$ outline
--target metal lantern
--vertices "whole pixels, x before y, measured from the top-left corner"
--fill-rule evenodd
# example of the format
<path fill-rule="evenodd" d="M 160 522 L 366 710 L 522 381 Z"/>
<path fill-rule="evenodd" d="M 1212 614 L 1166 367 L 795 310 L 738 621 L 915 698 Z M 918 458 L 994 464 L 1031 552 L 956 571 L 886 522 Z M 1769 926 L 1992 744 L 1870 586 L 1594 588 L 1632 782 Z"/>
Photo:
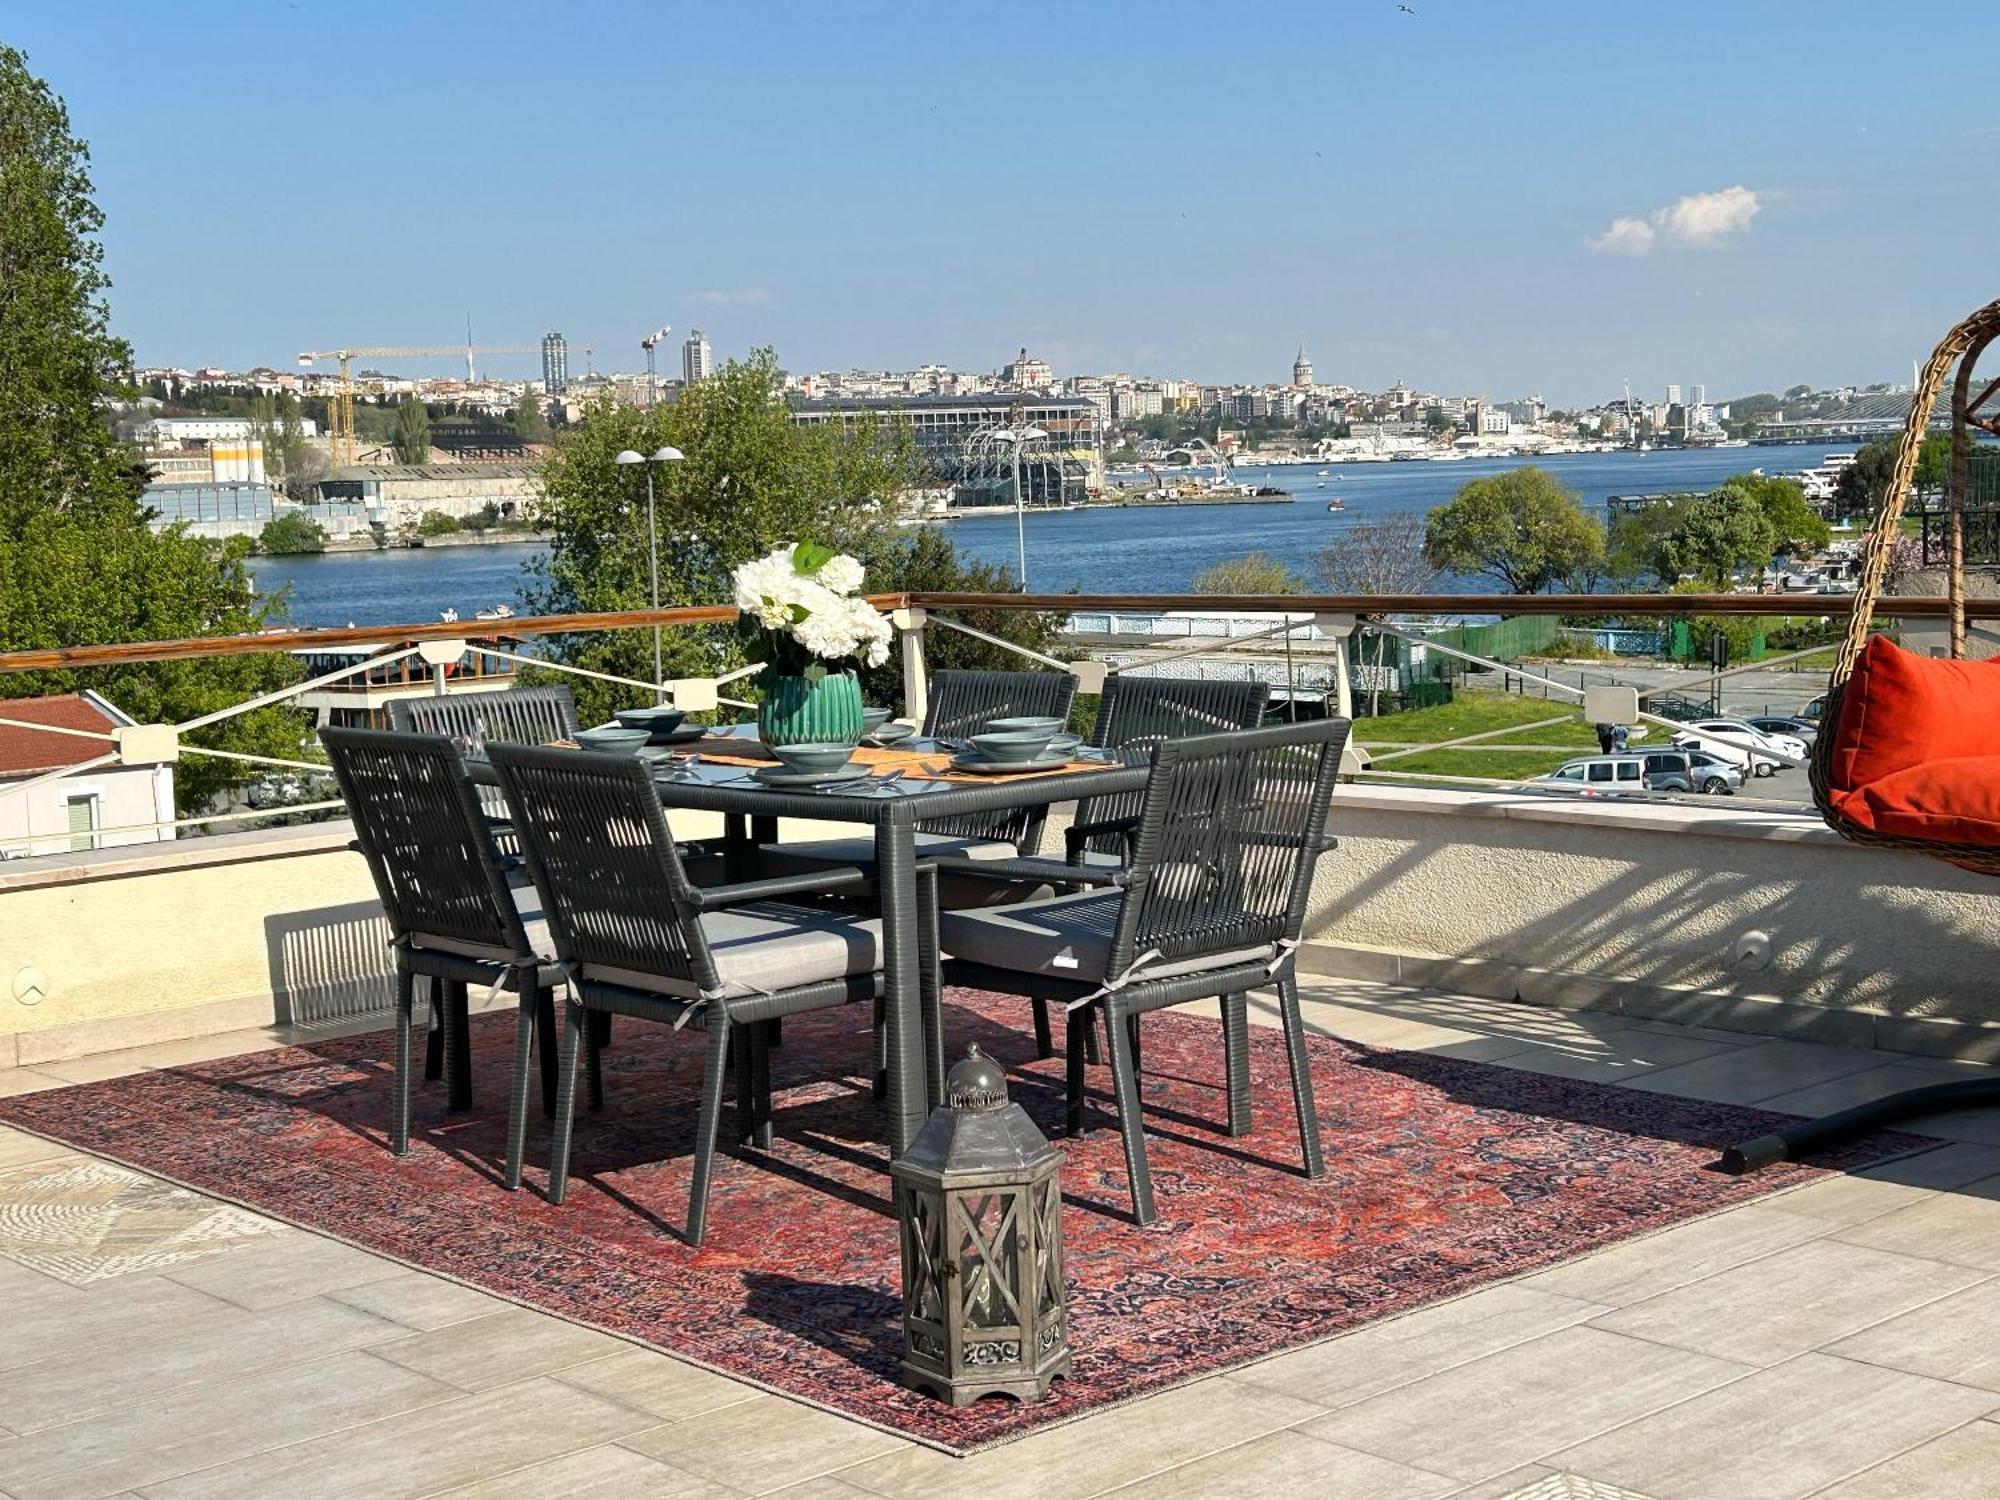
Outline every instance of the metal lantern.
<path fill-rule="evenodd" d="M 901 1237 L 904 1302 L 904 1380 L 961 1407 L 993 1393 L 1028 1399 L 1043 1396 L 1054 1378 L 1070 1374 L 1061 1244 L 1061 1151 L 1052 1147 L 1020 1107 L 1008 1102 L 1004 1070 L 974 1045 L 946 1078 L 946 1103 L 934 1111 L 908 1150 L 891 1165 Z"/>

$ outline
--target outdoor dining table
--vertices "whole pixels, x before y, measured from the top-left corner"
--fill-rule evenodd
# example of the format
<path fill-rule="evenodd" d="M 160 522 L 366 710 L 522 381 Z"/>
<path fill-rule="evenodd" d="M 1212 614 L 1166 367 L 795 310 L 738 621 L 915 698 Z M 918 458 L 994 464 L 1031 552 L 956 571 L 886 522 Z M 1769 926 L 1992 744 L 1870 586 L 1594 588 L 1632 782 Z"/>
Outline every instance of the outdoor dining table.
<path fill-rule="evenodd" d="M 708 738 L 687 747 L 694 757 L 645 751 L 658 767 L 655 782 L 663 807 L 720 813 L 725 818 L 725 844 L 734 879 L 745 874 L 758 844 L 776 842 L 778 818 L 861 824 L 874 829 L 876 882 L 882 924 L 887 1051 L 888 1140 L 893 1154 L 902 1154 L 922 1126 L 931 1108 L 923 1034 L 915 835 L 920 822 L 960 815 L 1023 809 L 1142 790 L 1148 778 L 1146 762 L 1114 752 L 1078 748 L 1069 769 L 980 777 L 950 773 L 952 746 L 920 737 L 906 739 L 881 753 L 881 774 L 850 781 L 779 787 L 758 780 L 753 760 L 759 750 L 754 724 L 714 729 Z M 490 779 L 490 772 L 475 763 L 474 779 Z"/>

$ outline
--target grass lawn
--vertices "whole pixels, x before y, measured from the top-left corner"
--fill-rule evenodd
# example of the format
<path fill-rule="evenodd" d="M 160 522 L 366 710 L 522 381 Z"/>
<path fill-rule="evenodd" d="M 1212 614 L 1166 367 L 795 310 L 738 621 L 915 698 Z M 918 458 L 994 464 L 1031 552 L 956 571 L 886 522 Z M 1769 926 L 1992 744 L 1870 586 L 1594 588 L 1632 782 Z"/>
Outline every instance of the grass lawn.
<path fill-rule="evenodd" d="M 1596 750 L 1596 735 L 1575 707 L 1557 699 L 1526 698 L 1495 692 L 1463 691 L 1453 703 L 1436 707 L 1359 719 L 1354 730 L 1356 742 L 1364 746 L 1397 743 L 1430 743 L 1519 726 L 1561 716 L 1568 722 L 1505 735 L 1497 743 L 1546 745 Z M 1390 764 L 1408 766 L 1417 756 Z M 1508 761 L 1531 759 L 1509 754 Z M 1440 753 L 1473 755 L 1478 751 Z M 1442 766 L 1428 767 L 1442 772 Z"/>
<path fill-rule="evenodd" d="M 1431 751 L 1399 757 L 1378 766 L 1384 774 L 1408 773 L 1523 780 L 1551 771 L 1579 752 L 1573 749 L 1556 748 L 1544 754 L 1474 749 Z M 1594 740 L 1588 748 L 1593 753 L 1596 748 Z"/>

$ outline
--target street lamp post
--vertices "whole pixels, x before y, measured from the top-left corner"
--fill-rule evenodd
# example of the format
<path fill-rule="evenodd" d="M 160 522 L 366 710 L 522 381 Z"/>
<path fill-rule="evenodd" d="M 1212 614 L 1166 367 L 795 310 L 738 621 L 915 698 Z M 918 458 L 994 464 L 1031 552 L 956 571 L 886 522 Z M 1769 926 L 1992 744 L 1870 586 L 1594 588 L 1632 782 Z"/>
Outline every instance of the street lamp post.
<path fill-rule="evenodd" d="M 1047 432 L 1037 427 L 1007 428 L 994 433 L 994 439 L 1010 444 L 1012 451 L 1012 468 L 1013 488 L 1017 520 L 1017 547 L 1020 588 L 1023 593 L 1028 592 L 1028 577 L 1021 465 L 1022 448 L 1026 442 L 1048 438 Z"/>
<path fill-rule="evenodd" d="M 632 450 L 625 450 L 616 455 L 614 462 L 621 465 L 645 464 L 646 497 L 649 561 L 649 599 L 651 608 L 657 611 L 660 607 L 658 569 L 658 548 L 652 464 L 679 461 L 685 457 L 679 449 L 664 445 L 648 456 Z M 662 626 L 656 621 L 653 627 L 653 671 L 657 698 L 664 698 Z"/>

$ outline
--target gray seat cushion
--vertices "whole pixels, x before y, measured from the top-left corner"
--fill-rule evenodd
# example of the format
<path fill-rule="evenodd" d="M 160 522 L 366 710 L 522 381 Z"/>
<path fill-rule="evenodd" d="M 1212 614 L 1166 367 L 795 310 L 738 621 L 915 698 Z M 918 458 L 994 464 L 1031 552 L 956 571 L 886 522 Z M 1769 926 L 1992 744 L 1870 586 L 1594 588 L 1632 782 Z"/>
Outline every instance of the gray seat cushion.
<path fill-rule="evenodd" d="M 532 953 L 546 963 L 555 963 L 551 936 L 542 914 L 539 895 L 533 885 L 510 886 Z M 411 936 L 412 946 L 485 962 L 505 965 L 514 957 L 502 947 L 485 945 L 437 934 L 418 932 Z"/>
<path fill-rule="evenodd" d="M 704 914 L 701 920 L 725 998 L 736 998 L 876 972 L 882 965 L 882 940 L 880 919 L 855 919 L 824 910 L 767 902 Z M 688 999 L 699 993 L 696 985 L 671 977 L 594 965 L 585 967 L 585 978 Z"/>
<path fill-rule="evenodd" d="M 1105 980 L 1111 942 L 1123 897 L 1121 892 L 1084 891 L 1005 907 L 941 912 L 939 926 L 941 946 L 950 957 L 994 968 L 1093 982 Z M 1160 978 L 1268 960 L 1275 954 L 1275 945 L 1265 944 L 1175 960 L 1153 960 L 1143 970 L 1146 977 Z"/>

